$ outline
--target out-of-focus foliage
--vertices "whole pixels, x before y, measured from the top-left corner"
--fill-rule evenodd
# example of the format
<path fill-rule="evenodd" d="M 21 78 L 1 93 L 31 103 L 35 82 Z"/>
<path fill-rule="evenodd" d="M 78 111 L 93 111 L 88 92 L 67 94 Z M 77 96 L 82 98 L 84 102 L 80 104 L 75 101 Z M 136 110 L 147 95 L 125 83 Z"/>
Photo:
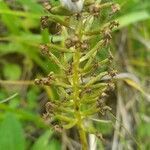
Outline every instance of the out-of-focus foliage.
<path fill-rule="evenodd" d="M 52 133 L 41 117 L 44 111 L 45 104 L 49 98 L 55 96 L 54 89 L 40 88 L 35 86 L 31 81 L 38 76 L 42 76 L 51 71 L 56 71 L 57 69 L 55 65 L 41 55 L 39 51 L 39 44 L 51 40 L 52 36 L 54 40 L 58 41 L 62 38 L 56 35 L 49 35 L 45 32 L 40 32 L 40 18 L 44 13 L 42 6 L 37 0 L 0 0 L 0 101 L 4 100 L 16 93 L 19 95 L 12 98 L 12 99 L 4 103 L 0 103 L 0 150 L 16 150 L 31 149 L 35 150 L 44 149 L 51 149 L 56 150 L 60 149 L 60 138 Z M 115 58 L 115 66 L 118 70 L 119 74 L 116 92 L 112 96 L 111 100 L 109 102 L 116 113 L 116 118 L 123 120 L 122 122 L 132 135 L 130 136 L 135 136 L 142 148 L 143 149 L 150 149 L 149 138 L 150 138 L 149 127 L 150 119 L 148 115 L 150 113 L 149 104 L 150 74 L 150 5 L 149 0 L 114 0 L 121 5 L 121 10 L 118 16 L 111 19 L 118 19 L 120 23 L 120 29 L 114 32 L 112 43 L 111 47 L 112 47 Z M 125 138 L 128 133 L 124 133 L 123 129 L 119 130 L 115 129 L 116 134 L 112 135 L 112 126 L 108 125 L 106 130 L 106 126 L 102 123 L 97 125 L 106 138 L 109 137 L 115 144 L 114 136 L 118 137 L 117 131 L 121 134 L 121 139 L 118 145 L 128 145 L 129 141 Z M 53 0 L 53 5 L 59 5 L 58 1 Z M 120 114 L 117 116 L 117 111 Z M 98 144 L 104 147 L 101 143 Z M 116 128 L 117 120 L 115 126 Z"/>

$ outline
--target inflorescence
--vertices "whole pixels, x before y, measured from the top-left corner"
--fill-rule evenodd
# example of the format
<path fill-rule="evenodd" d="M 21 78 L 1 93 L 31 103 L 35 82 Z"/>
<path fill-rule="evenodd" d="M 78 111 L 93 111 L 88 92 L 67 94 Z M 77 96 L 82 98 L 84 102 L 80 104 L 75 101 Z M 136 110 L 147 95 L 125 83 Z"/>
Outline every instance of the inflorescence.
<path fill-rule="evenodd" d="M 50 124 L 58 131 L 61 131 L 65 129 L 69 129 L 75 126 L 78 129 L 83 149 L 86 149 L 87 145 L 86 140 L 86 133 L 92 133 L 98 136 L 99 135 L 96 129 L 91 129 L 86 122 L 87 122 L 90 117 L 95 117 L 97 114 L 104 115 L 106 111 L 111 110 L 111 108 L 105 104 L 105 100 L 108 96 L 110 92 L 114 89 L 114 84 L 113 79 L 116 74 L 116 70 L 112 69 L 112 65 L 113 57 L 109 49 L 109 45 L 112 38 L 112 32 L 115 28 L 119 26 L 118 22 L 113 20 L 105 23 L 100 19 L 103 13 L 104 12 L 108 14 L 108 18 L 112 18 L 115 13 L 120 10 L 120 6 L 118 4 L 110 3 L 98 3 L 91 1 L 85 1 L 83 11 L 77 14 L 70 12 L 64 8 L 58 6 L 54 6 L 48 2 L 44 2 L 44 6 L 47 12 L 47 15 L 41 18 L 42 31 L 43 30 L 49 27 L 50 22 L 55 22 L 55 24 L 59 30 L 58 34 L 63 38 L 60 42 L 50 41 L 49 43 L 40 45 L 41 53 L 50 59 L 54 63 L 59 67 L 59 71 L 57 73 L 51 72 L 45 77 L 39 79 L 35 79 L 35 84 L 40 85 L 54 87 L 57 91 L 59 99 L 52 99 L 47 102 L 46 107 L 46 114 L 43 114 L 45 118 L 50 120 Z M 105 49 L 109 53 L 103 59 L 99 59 L 102 57 L 97 57 L 97 54 L 101 54 L 101 49 Z M 96 42 L 92 43 L 94 39 Z M 98 26 L 94 25 L 98 23 Z"/>

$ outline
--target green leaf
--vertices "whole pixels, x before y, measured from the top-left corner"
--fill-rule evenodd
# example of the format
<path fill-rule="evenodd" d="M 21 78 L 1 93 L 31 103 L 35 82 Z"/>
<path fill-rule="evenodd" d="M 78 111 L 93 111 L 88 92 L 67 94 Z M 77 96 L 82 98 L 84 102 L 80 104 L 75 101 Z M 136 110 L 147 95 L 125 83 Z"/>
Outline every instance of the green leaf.
<path fill-rule="evenodd" d="M 49 150 L 61 150 L 61 145 L 59 141 L 55 139 L 53 139 L 52 141 L 51 139 L 49 146 Z"/>
<path fill-rule="evenodd" d="M 129 25 L 134 23 L 137 22 L 145 20 L 150 18 L 150 14 L 146 11 L 142 10 L 144 11 L 135 12 L 127 14 L 118 18 L 117 19 L 119 23 L 120 24 L 118 28 L 122 28 Z"/>
<path fill-rule="evenodd" d="M 2 14 L 2 17 L 1 18 L 3 22 L 4 22 L 6 26 L 9 31 L 15 34 L 19 34 L 20 31 L 19 30 L 20 20 L 14 16 L 13 16 Z M 3 0 L 1 0 L 0 3 L 0 11 L 6 10 L 4 11 L 10 11 L 10 9 L 9 8 Z"/>
<path fill-rule="evenodd" d="M 40 6 L 36 1 L 30 0 L 16 0 L 16 2 L 18 2 L 24 7 L 28 9 L 28 11 L 34 12 L 37 13 L 42 12 L 43 9 L 41 4 Z"/>
<path fill-rule="evenodd" d="M 52 132 L 49 130 L 47 131 L 40 137 L 39 138 L 33 146 L 31 150 L 60 150 L 61 148 L 59 141 L 55 139 L 51 139 L 52 136 Z"/>
<path fill-rule="evenodd" d="M 14 94 L 9 97 L 2 100 L 0 100 L 0 104 L 3 103 L 10 101 L 12 99 L 18 95 L 18 93 L 16 93 Z"/>
<path fill-rule="evenodd" d="M 21 74 L 21 69 L 18 65 L 14 64 L 7 63 L 7 65 L 6 63 L 3 71 L 4 75 L 7 79 L 13 80 L 16 80 L 20 78 Z"/>
<path fill-rule="evenodd" d="M 145 91 L 144 91 L 140 85 L 135 81 L 130 79 L 124 79 L 125 82 L 132 87 L 139 91 L 143 94 L 146 95 Z"/>
<path fill-rule="evenodd" d="M 40 137 L 39 138 L 34 145 L 33 144 L 32 150 L 49 150 L 49 140 L 52 135 L 52 133 L 50 130 L 46 132 Z"/>
<path fill-rule="evenodd" d="M 25 148 L 25 140 L 23 130 L 20 123 L 15 117 L 15 116 L 11 114 L 7 114 L 4 119 L 0 126 L 0 150 L 24 150 Z"/>
<path fill-rule="evenodd" d="M 149 127 L 150 127 L 148 123 L 142 122 L 138 125 L 137 133 L 138 131 L 139 136 L 144 137 L 150 137 L 150 132 Z"/>
<path fill-rule="evenodd" d="M 112 124 L 110 123 L 101 123 L 103 122 L 99 123 L 99 125 L 97 122 L 97 128 L 99 132 L 103 134 L 107 134 L 111 133 L 112 129 Z"/>

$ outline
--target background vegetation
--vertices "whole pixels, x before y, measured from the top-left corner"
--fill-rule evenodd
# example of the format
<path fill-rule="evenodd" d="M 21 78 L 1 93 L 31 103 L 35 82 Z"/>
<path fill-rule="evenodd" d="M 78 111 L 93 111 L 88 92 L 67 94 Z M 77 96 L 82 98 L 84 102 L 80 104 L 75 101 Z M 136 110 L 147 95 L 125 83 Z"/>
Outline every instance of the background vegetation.
<path fill-rule="evenodd" d="M 40 54 L 39 47 L 40 43 L 46 42 L 52 36 L 40 31 L 40 17 L 43 15 L 44 11 L 42 6 L 38 0 L 0 0 L 0 150 L 21 150 L 25 149 L 38 150 L 46 150 L 50 149 L 55 150 L 59 150 L 65 143 L 65 134 L 61 138 L 59 134 L 54 134 L 50 127 L 43 121 L 42 116 L 45 111 L 45 104 L 49 98 L 53 96 L 53 91 L 47 88 L 41 88 L 34 85 L 33 80 L 38 76 L 43 76 L 51 71 L 51 70 L 56 71 L 56 66 Z M 150 149 L 150 145 L 149 141 L 150 137 L 150 120 L 149 116 L 150 110 L 149 103 L 150 101 L 148 93 L 150 92 L 150 24 L 150 4 L 149 0 L 114 0 L 121 5 L 121 10 L 116 19 L 120 21 L 120 26 L 118 30 L 114 32 L 111 47 L 112 48 L 115 62 L 114 67 L 118 69 L 117 84 L 117 88 L 111 95 L 108 102 L 115 112 L 116 117 L 111 124 L 101 123 L 97 125 L 107 142 L 102 142 L 98 139 L 98 143 L 101 149 L 111 149 L 112 144 L 114 149 L 118 148 L 133 149 L 134 136 L 143 149 Z M 61 37 L 55 35 L 52 37 L 57 41 L 61 40 Z M 53 0 L 53 3 L 58 4 L 60 3 L 57 1 Z"/>

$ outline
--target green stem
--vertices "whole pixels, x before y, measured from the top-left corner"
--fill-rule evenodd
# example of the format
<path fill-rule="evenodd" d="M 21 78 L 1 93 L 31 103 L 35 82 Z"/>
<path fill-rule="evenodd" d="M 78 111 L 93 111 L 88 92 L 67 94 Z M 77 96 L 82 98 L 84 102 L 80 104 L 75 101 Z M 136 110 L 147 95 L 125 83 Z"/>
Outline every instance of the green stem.
<path fill-rule="evenodd" d="M 73 63 L 74 61 L 73 68 L 73 72 L 74 70 L 73 77 L 73 98 L 74 104 L 75 116 L 77 119 L 77 126 L 80 137 L 80 141 L 82 146 L 82 150 L 87 150 L 88 148 L 87 140 L 86 138 L 86 134 L 83 128 L 82 115 L 81 117 L 80 108 L 80 103 L 79 92 L 80 88 L 79 90 L 80 85 L 79 78 L 80 78 L 79 71 L 80 55 L 80 53 L 77 49 L 75 53 L 74 52 Z"/>

